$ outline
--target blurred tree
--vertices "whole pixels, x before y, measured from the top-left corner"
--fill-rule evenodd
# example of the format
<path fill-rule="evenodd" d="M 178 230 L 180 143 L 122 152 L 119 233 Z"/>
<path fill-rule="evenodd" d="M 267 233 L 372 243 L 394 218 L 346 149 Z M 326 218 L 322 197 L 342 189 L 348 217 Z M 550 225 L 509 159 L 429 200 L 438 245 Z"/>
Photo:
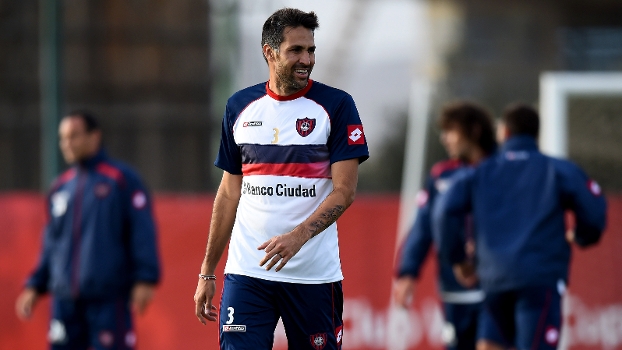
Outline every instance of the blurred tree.
<path fill-rule="evenodd" d="M 407 127 L 406 129 L 407 113 L 403 111 L 398 113 L 398 118 L 391 117 L 387 119 L 392 121 L 394 127 L 391 134 L 385 135 L 380 151 L 376 154 L 370 154 L 370 159 L 360 166 L 360 171 L 358 191 L 365 192 L 399 192 L 401 188 L 403 166 L 406 135 Z"/>

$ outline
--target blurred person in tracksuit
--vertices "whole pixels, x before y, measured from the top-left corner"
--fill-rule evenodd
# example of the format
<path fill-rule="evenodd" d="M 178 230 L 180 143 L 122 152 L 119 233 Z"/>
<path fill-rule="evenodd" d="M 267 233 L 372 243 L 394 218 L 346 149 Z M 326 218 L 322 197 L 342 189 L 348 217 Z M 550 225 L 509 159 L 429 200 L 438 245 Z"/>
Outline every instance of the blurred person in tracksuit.
<path fill-rule="evenodd" d="M 606 202 L 598 184 L 587 176 L 578 166 L 568 161 L 546 156 L 539 152 L 536 141 L 539 130 L 539 117 L 535 109 L 526 105 L 516 104 L 508 107 L 503 115 L 499 132 L 505 142 L 499 152 L 456 180 L 433 214 L 433 222 L 438 223 L 441 259 L 454 266 L 457 279 L 468 285 L 479 279 L 486 296 L 484 303 L 503 337 L 504 345 L 521 349 L 556 349 L 559 338 L 561 323 L 561 298 L 567 283 L 572 241 L 583 248 L 599 241 L 606 224 Z M 474 224 L 476 255 L 475 263 L 468 258 L 463 249 L 465 238 L 459 225 L 460 219 L 466 213 L 471 213 Z M 567 234 L 565 218 L 566 211 L 574 212 L 575 224 L 572 234 Z"/>
<path fill-rule="evenodd" d="M 48 337 L 52 349 L 133 349 L 136 340 L 132 324 L 131 310 L 141 315 L 149 303 L 160 277 L 160 269 L 151 199 L 137 174 L 125 165 L 109 158 L 102 148 L 102 134 L 97 119 L 87 111 L 75 111 L 61 119 L 59 128 L 60 146 L 64 160 L 72 166 L 54 181 L 48 195 L 46 204 L 48 221 L 44 231 L 43 248 L 38 265 L 28 280 L 16 303 L 18 317 L 25 319 L 30 317 L 38 300 L 46 293 L 52 294 L 52 317 Z"/>
<path fill-rule="evenodd" d="M 496 144 L 492 118 L 486 109 L 474 103 L 466 101 L 457 101 L 445 105 L 439 117 L 439 124 L 441 131 L 441 141 L 451 159 L 436 163 L 432 168 L 424 189 L 417 195 L 418 209 L 415 221 L 402 247 L 397 266 L 397 278 L 394 285 L 394 300 L 403 307 L 407 307 L 416 290 L 416 281 L 420 275 L 420 271 L 430 249 L 435 242 L 431 220 L 431 214 L 438 199 L 444 195 L 456 176 L 482 161 L 496 151 Z M 496 341 L 500 339 L 489 317 L 482 312 L 483 291 L 477 285 L 467 288 L 457 282 L 450 263 L 439 261 L 438 277 L 439 281 L 440 297 L 443 303 L 445 322 L 443 333 L 443 340 L 447 349 L 458 349 L 462 350 L 475 349 L 477 340 L 481 343 Z M 465 215 L 459 229 L 470 236 L 472 229 Z M 473 251 L 472 242 L 462 248 Z"/>

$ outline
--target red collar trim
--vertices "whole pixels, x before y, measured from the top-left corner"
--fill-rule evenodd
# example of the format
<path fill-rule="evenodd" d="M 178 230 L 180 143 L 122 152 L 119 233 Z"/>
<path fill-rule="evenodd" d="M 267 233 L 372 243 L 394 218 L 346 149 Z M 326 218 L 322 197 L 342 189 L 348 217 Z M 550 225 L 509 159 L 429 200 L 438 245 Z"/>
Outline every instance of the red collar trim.
<path fill-rule="evenodd" d="M 307 85 L 301 90 L 291 95 L 286 96 L 282 96 L 278 95 L 269 89 L 269 80 L 266 84 L 266 90 L 268 95 L 274 99 L 278 101 L 287 101 L 294 100 L 305 95 L 310 89 L 313 83 L 313 82 L 310 78 Z"/>

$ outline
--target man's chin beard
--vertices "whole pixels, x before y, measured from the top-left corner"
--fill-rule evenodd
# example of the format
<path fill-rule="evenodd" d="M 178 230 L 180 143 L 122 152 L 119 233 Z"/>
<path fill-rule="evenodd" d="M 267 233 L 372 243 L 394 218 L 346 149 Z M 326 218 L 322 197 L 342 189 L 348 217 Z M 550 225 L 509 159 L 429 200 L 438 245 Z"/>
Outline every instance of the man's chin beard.
<path fill-rule="evenodd" d="M 305 87 L 306 87 L 308 83 L 308 78 L 304 81 L 298 81 L 294 78 L 292 77 L 288 77 L 288 79 L 279 79 L 281 80 L 277 83 L 277 87 L 278 86 L 288 94 L 291 94 L 301 90 Z"/>

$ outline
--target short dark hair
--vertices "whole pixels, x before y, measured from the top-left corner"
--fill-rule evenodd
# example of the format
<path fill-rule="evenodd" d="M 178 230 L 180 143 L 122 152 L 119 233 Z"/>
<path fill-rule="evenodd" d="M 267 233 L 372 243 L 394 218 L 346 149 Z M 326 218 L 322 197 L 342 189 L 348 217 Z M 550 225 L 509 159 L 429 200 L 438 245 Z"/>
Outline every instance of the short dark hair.
<path fill-rule="evenodd" d="M 83 120 L 87 132 L 90 133 L 94 131 L 102 131 L 97 117 L 91 112 L 87 110 L 79 109 L 78 110 L 74 110 L 66 114 L 65 118 L 70 117 L 77 117 Z"/>
<path fill-rule="evenodd" d="M 495 138 L 494 129 L 491 115 L 486 108 L 476 103 L 469 101 L 455 101 L 445 105 L 442 110 L 439 119 L 439 126 L 443 131 L 451 128 L 458 127 L 467 139 L 477 144 L 487 154 L 494 152 L 497 146 Z"/>
<path fill-rule="evenodd" d="M 284 35 L 283 34 L 286 27 L 291 27 L 295 28 L 301 26 L 310 30 L 313 31 L 319 27 L 318 16 L 313 12 L 305 12 L 297 9 L 289 8 L 283 8 L 273 13 L 265 22 L 263 26 L 261 44 L 262 48 L 266 43 L 273 49 L 278 51 L 279 48 L 284 39 Z"/>
<path fill-rule="evenodd" d="M 513 103 L 505 109 L 502 116 L 502 120 L 510 136 L 521 135 L 528 135 L 536 138 L 538 137 L 540 124 L 539 119 L 539 115 L 535 108 L 523 103 Z"/>

